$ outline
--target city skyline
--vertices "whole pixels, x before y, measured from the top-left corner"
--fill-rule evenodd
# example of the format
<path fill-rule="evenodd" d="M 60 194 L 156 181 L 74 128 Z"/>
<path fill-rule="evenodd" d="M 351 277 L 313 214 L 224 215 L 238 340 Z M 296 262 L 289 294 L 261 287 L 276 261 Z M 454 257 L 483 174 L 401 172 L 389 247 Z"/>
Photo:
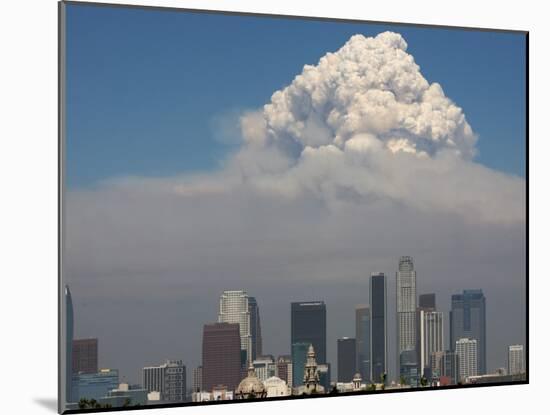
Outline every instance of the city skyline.
<path fill-rule="evenodd" d="M 486 323 L 482 324 L 482 332 L 477 332 L 475 328 L 452 335 L 452 324 L 457 325 L 452 316 L 458 312 L 454 308 L 458 302 L 461 311 L 465 305 L 477 307 L 480 298 L 482 299 L 483 315 L 485 315 L 485 297 L 483 291 L 478 289 L 465 289 L 462 294 L 451 294 L 451 307 L 448 311 L 449 319 L 444 319 L 445 312 L 435 307 L 437 296 L 432 293 L 417 294 L 417 306 L 416 311 L 418 323 L 414 330 L 418 340 L 414 348 L 405 350 L 405 352 L 414 352 L 407 355 L 405 360 L 414 358 L 415 365 L 418 365 L 419 376 L 424 375 L 424 368 L 433 367 L 434 363 L 431 357 L 432 353 L 453 351 L 460 343 L 462 348 L 459 353 L 464 353 L 464 347 L 471 347 L 472 342 L 475 343 L 475 352 L 467 352 L 469 368 L 462 368 L 466 363 L 462 362 L 460 368 L 457 364 L 457 373 L 465 373 L 472 375 L 491 373 L 506 366 L 510 367 L 511 350 L 521 350 L 521 354 L 514 353 L 522 357 L 516 359 L 515 366 L 519 365 L 523 358 L 523 346 L 510 345 L 506 351 L 507 361 L 501 361 L 493 371 L 485 369 L 485 360 L 478 361 L 478 355 L 484 356 L 488 353 L 482 349 L 478 349 L 477 343 L 483 344 L 485 340 Z M 297 319 L 295 325 L 296 339 L 291 341 L 291 349 L 277 352 L 270 351 L 272 356 L 282 357 L 287 356 L 294 357 L 295 344 L 302 355 L 303 359 L 298 365 L 305 364 L 309 345 L 316 344 L 322 355 L 326 353 L 321 351 L 328 346 L 332 340 L 337 344 L 336 357 L 333 361 L 317 356 L 317 363 L 323 365 L 326 361 L 332 368 L 332 375 L 329 381 L 343 381 L 341 374 L 344 370 L 349 376 L 351 361 L 354 366 L 353 373 L 362 371 L 358 366 L 358 353 L 356 338 L 344 337 L 334 339 L 327 339 L 325 334 L 326 326 L 326 304 L 322 299 L 312 301 L 290 302 L 290 321 Z M 251 303 L 255 308 L 256 313 L 260 314 L 261 305 L 257 301 L 255 297 L 249 295 L 245 289 L 240 290 L 224 290 L 219 297 L 219 313 L 228 308 L 223 305 L 229 296 L 235 298 L 230 307 L 236 315 L 232 318 L 222 318 L 218 313 L 218 320 L 223 320 L 223 325 L 232 320 L 239 320 L 232 326 L 237 326 L 240 349 L 252 343 L 246 328 L 245 333 L 243 341 L 243 330 L 239 328 L 240 314 L 248 315 L 245 325 L 248 329 L 250 318 L 248 298 L 253 298 Z M 383 293 L 383 297 L 387 303 L 387 277 L 382 273 L 372 273 L 369 279 L 372 288 L 373 278 L 379 278 L 383 285 L 374 286 L 374 292 Z M 348 318 L 355 324 L 355 331 L 358 327 L 358 311 L 369 310 L 369 326 L 373 318 L 371 312 L 373 300 L 370 296 L 370 306 L 358 304 L 353 307 L 356 312 Z M 387 305 L 382 306 L 385 316 L 379 327 L 386 327 L 393 315 L 397 323 L 399 317 L 397 303 L 394 311 L 387 309 Z M 244 362 L 245 353 L 242 349 L 236 358 L 240 363 L 240 370 L 235 369 L 235 381 L 243 375 L 245 368 L 252 363 L 248 359 Z M 391 376 L 390 381 L 395 382 L 399 380 L 399 362 L 397 358 L 393 363 L 397 371 L 386 370 L 381 372 Z M 351 340 L 353 344 L 353 353 L 349 356 L 340 353 L 340 342 L 346 343 L 345 350 L 352 350 L 347 345 Z M 301 367 L 297 369 L 294 361 L 293 368 L 293 383 L 299 382 L 302 377 Z M 72 348 L 73 354 L 76 343 L 94 341 L 96 349 L 95 360 L 97 365 L 97 339 L 74 339 Z M 200 364 L 193 367 L 193 371 L 200 367 L 202 376 L 202 369 L 204 365 L 204 337 L 202 347 L 202 360 Z M 321 326 L 315 327 L 316 315 L 320 312 Z M 392 346 L 398 351 L 397 336 L 395 345 L 390 344 L 385 346 L 386 350 L 391 350 Z M 404 258 L 412 264 L 413 258 L 401 256 L 399 264 L 399 269 Z M 392 358 L 390 354 L 386 353 L 385 360 L 390 363 L 387 368 L 391 367 Z M 471 369 L 472 353 L 475 353 L 475 368 Z M 341 359 L 345 359 L 346 369 L 339 368 Z M 214 327 L 217 323 L 205 323 L 203 327 Z M 372 376 L 374 382 L 379 375 L 378 372 Z M 371 329 L 369 336 L 377 336 Z M 68 298 L 72 298 L 68 287 L 67 287 Z M 276 366 L 277 359 L 273 358 L 273 365 Z M 217 381 L 212 381 L 208 385 L 213 386 Z M 293 330 L 290 323 L 291 340 Z M 462 317 L 460 317 L 460 324 L 462 328 Z M 268 355 L 257 355 L 258 358 Z M 385 338 L 387 342 L 388 337 L 386 332 Z M 256 329 L 261 330 L 259 324 Z M 369 342 L 369 349 L 373 344 Z M 369 377 L 363 378 L 368 381 Z M 307 327 L 306 332 L 302 331 Z M 396 284 L 396 294 L 398 289 Z M 521 373 L 516 369 L 516 373 Z M 449 335 L 445 336 L 446 331 Z M 315 324 L 310 327 L 311 323 Z"/>
<path fill-rule="evenodd" d="M 216 369 L 231 366 L 227 381 L 234 388 L 249 375 L 248 383 L 258 385 L 247 364 L 253 364 L 254 356 L 273 355 L 257 368 L 270 373 L 280 355 L 294 355 L 308 367 L 308 376 L 291 363 L 293 381 L 307 376 L 309 387 L 325 389 L 338 374 L 338 339 L 356 339 L 354 362 L 362 358 L 364 380 L 376 380 L 385 372 L 388 380 L 415 379 L 418 368 L 423 374 L 434 369 L 456 376 L 453 351 L 460 344 L 460 352 L 473 362 L 472 346 L 461 341 L 476 336 L 475 367 L 461 371 L 492 373 L 521 354 L 507 346 L 526 344 L 525 37 L 518 33 L 451 30 L 388 24 L 304 21 L 273 18 L 66 5 L 66 105 L 62 286 L 71 286 L 65 297 L 67 335 L 72 339 L 98 338 L 98 366 L 114 369 L 123 386 L 105 399 L 120 400 L 124 393 L 139 395 L 143 367 L 157 367 L 166 361 L 182 361 L 190 375 L 210 388 L 216 387 Z M 226 341 L 232 357 L 226 361 L 214 345 Z M 319 307 L 312 317 L 300 318 L 298 308 Z M 367 322 L 355 308 L 367 305 L 370 315 Z M 91 373 L 82 374 L 83 385 L 98 380 Z M 285 393 L 280 383 L 271 382 L 271 393 Z M 98 375 L 99 380 L 112 382 L 115 372 Z M 439 354 L 428 363 L 430 350 Z M 71 363 L 61 371 L 71 373 Z M 102 21 L 101 31 L 92 22 Z"/>

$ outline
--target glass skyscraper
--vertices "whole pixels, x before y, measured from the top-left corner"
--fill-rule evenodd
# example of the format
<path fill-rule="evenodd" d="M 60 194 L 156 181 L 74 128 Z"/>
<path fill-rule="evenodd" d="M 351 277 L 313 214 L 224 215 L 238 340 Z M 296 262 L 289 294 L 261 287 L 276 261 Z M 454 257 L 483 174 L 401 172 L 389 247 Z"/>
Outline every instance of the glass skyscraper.
<path fill-rule="evenodd" d="M 485 299 L 482 290 L 464 290 L 462 294 L 458 294 L 452 295 L 452 300 L 450 316 L 450 346 L 454 352 L 457 340 L 464 338 L 475 339 L 477 342 L 477 370 L 480 375 L 486 374 L 486 310 Z"/>
<path fill-rule="evenodd" d="M 351 382 L 356 372 L 356 339 L 345 337 L 337 340 L 338 375 L 337 378 L 338 382 Z"/>
<path fill-rule="evenodd" d="M 251 327 L 251 317 L 248 294 L 242 290 L 235 290 L 231 291 L 224 291 L 220 297 L 219 306 L 218 323 L 235 323 L 239 324 L 241 348 L 243 354 L 242 363 L 243 367 L 247 367 L 249 362 L 253 362 L 253 353 Z"/>
<path fill-rule="evenodd" d="M 260 319 L 260 314 L 258 304 L 255 297 L 249 297 L 248 302 L 250 317 L 250 324 L 251 346 L 251 359 L 252 361 L 262 355 L 262 341 Z"/>
<path fill-rule="evenodd" d="M 64 385 L 61 389 L 63 393 L 61 402 L 64 403 L 73 402 L 74 398 L 72 391 L 73 387 L 73 376 L 72 363 L 73 359 L 72 355 L 74 331 L 74 321 L 72 297 L 68 284 L 64 288 L 64 299 L 63 303 L 64 309 L 64 320 L 62 326 L 65 332 L 63 333 L 65 338 L 64 357 L 61 362 L 64 362 Z"/>
<path fill-rule="evenodd" d="M 413 261 L 412 257 L 406 256 L 402 256 L 399 260 L 398 272 L 396 274 L 396 284 L 397 326 L 397 360 L 401 363 L 401 353 L 405 351 L 412 351 L 416 350 L 416 332 L 417 328 L 416 323 L 416 273 L 414 269 Z"/>
<path fill-rule="evenodd" d="M 356 315 L 355 319 L 356 325 L 356 368 L 365 382 L 369 382 L 371 374 L 370 361 L 370 310 L 368 306 L 358 306 L 356 309 Z"/>
<path fill-rule="evenodd" d="M 371 373 L 370 379 L 374 382 L 379 382 L 382 374 L 387 373 L 387 287 L 385 273 L 373 273 L 370 278 L 370 304 L 371 316 L 370 335 L 371 345 L 370 349 Z"/>
<path fill-rule="evenodd" d="M 303 384 L 304 374 L 304 370 L 307 359 L 307 354 L 310 343 L 302 342 L 292 343 L 291 349 L 292 361 L 292 386 L 295 388 L 300 386 Z"/>
<path fill-rule="evenodd" d="M 312 344 L 316 353 L 316 360 L 318 364 L 322 364 L 326 363 L 326 307 L 324 301 L 312 301 L 308 302 L 295 302 L 291 303 L 291 346 L 296 343 L 305 343 Z"/>

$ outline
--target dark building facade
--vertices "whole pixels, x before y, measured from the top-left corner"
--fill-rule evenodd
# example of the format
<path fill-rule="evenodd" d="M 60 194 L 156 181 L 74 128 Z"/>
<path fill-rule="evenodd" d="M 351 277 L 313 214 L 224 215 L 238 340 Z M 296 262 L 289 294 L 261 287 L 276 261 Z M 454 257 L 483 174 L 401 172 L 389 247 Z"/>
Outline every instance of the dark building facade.
<path fill-rule="evenodd" d="M 255 360 L 257 357 L 262 355 L 262 341 L 260 319 L 260 314 L 258 304 L 255 297 L 248 297 L 248 304 L 250 316 L 250 328 L 252 348 L 252 352 L 251 361 Z"/>
<path fill-rule="evenodd" d="M 292 343 L 291 351 L 292 353 L 291 357 L 292 361 L 292 385 L 294 388 L 298 387 L 303 384 L 304 375 L 304 371 L 307 360 L 307 355 L 308 349 L 311 343 L 303 342 Z"/>
<path fill-rule="evenodd" d="M 417 360 L 417 355 L 415 350 L 407 350 L 400 353 L 400 360 L 399 364 L 400 372 L 400 381 L 412 387 L 418 387 L 420 382 L 420 377 Z"/>
<path fill-rule="evenodd" d="M 468 338 L 477 340 L 478 350 L 477 349 L 478 363 L 478 374 L 482 375 L 487 373 L 486 370 L 486 310 L 485 297 L 482 290 L 464 290 L 462 294 L 458 294 L 452 295 L 452 301 L 450 315 L 450 349 L 455 352 L 455 342 L 461 338 Z"/>
<path fill-rule="evenodd" d="M 356 372 L 356 339 L 345 337 L 337 340 L 337 349 L 338 369 L 337 378 L 338 382 L 351 382 Z"/>
<path fill-rule="evenodd" d="M 73 385 L 72 354 L 72 349 L 74 326 L 74 321 L 72 297 L 68 284 L 64 288 L 63 302 L 64 308 L 63 326 L 65 339 L 64 346 L 64 361 L 62 360 L 63 365 L 61 366 L 64 370 L 64 383 L 61 389 L 62 393 L 61 404 L 65 405 L 65 404 L 73 401 Z"/>
<path fill-rule="evenodd" d="M 326 363 L 326 307 L 324 301 L 313 301 L 309 302 L 295 302 L 291 303 L 291 346 L 296 343 L 305 343 L 312 344 L 316 353 L 316 360 L 318 364 L 322 364 Z"/>
<path fill-rule="evenodd" d="M 439 368 L 440 366 L 440 378 L 445 378 L 451 385 L 457 384 L 458 380 L 458 371 L 459 367 L 458 360 L 458 356 L 455 352 L 451 351 L 445 351 L 440 357 Z"/>
<path fill-rule="evenodd" d="M 374 382 L 379 382 L 382 374 L 387 373 L 387 291 L 386 278 L 384 273 L 376 273 L 371 275 L 370 280 L 370 299 L 371 321 L 370 339 L 371 341 L 371 374 L 370 379 Z"/>
<path fill-rule="evenodd" d="M 75 339 L 72 343 L 72 369 L 73 373 L 98 373 L 98 342 L 97 338 L 90 338 L 88 339 Z"/>
<path fill-rule="evenodd" d="M 436 308 L 436 297 L 435 293 L 430 293 L 426 294 L 423 294 L 419 295 L 418 307 L 422 309 L 428 309 L 435 310 Z"/>
<path fill-rule="evenodd" d="M 204 325 L 203 331 L 202 354 L 202 390 L 207 391 L 211 391 L 215 386 L 224 385 L 230 390 L 235 390 L 241 379 L 241 353 L 239 323 L 213 323 Z"/>
<path fill-rule="evenodd" d="M 370 310 L 368 306 L 358 306 L 356 309 L 356 314 L 355 318 L 356 326 L 356 369 L 361 375 L 363 381 L 370 382 L 371 371 L 370 356 Z"/>

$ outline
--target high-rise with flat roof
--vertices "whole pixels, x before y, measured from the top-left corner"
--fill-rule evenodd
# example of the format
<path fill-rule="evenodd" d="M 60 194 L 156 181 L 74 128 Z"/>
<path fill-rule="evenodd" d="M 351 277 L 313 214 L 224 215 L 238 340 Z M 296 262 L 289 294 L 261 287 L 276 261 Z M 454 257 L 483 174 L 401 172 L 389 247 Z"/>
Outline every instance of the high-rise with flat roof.
<path fill-rule="evenodd" d="M 292 372 L 292 359 L 290 355 L 282 355 L 278 357 L 276 367 L 276 376 L 285 381 L 289 387 L 293 387 Z"/>
<path fill-rule="evenodd" d="M 338 382 L 351 382 L 356 372 L 356 339 L 354 338 L 344 337 L 337 340 L 337 352 L 338 374 L 337 378 Z"/>
<path fill-rule="evenodd" d="M 461 338 L 456 341 L 455 348 L 458 359 L 458 368 L 459 380 L 463 381 L 470 376 L 475 376 L 479 374 L 477 365 L 478 363 L 478 355 L 477 357 L 478 348 L 476 339 Z"/>
<path fill-rule="evenodd" d="M 462 294 L 458 294 L 452 295 L 452 300 L 450 316 L 450 345 L 453 351 L 458 339 L 465 338 L 475 339 L 477 342 L 477 365 L 478 375 L 486 374 L 486 312 L 485 297 L 482 290 L 464 290 Z"/>
<path fill-rule="evenodd" d="M 416 273 L 414 269 L 413 259 L 409 256 L 402 256 L 399 260 L 398 271 L 396 274 L 396 284 L 397 324 L 397 356 L 399 363 L 401 360 L 401 353 L 405 351 L 416 351 L 416 313 L 417 309 L 416 296 Z M 408 362 L 410 356 L 407 356 L 406 361 Z"/>
<path fill-rule="evenodd" d="M 420 309 L 419 314 L 419 322 L 420 326 L 419 335 L 419 351 L 418 355 L 420 359 L 419 368 L 421 375 L 428 377 L 428 371 L 431 372 L 431 356 L 436 352 L 442 352 L 444 349 L 444 336 L 443 332 L 444 328 L 443 313 L 435 311 L 424 311 L 424 309 Z"/>
<path fill-rule="evenodd" d="M 200 392 L 202 389 L 202 366 L 197 366 L 193 371 L 193 381 L 192 392 Z"/>
<path fill-rule="evenodd" d="M 164 364 L 157 366 L 143 367 L 143 387 L 149 392 L 160 392 L 162 401 L 182 402 L 186 400 L 186 368 L 182 360 L 167 360 Z"/>
<path fill-rule="evenodd" d="M 518 374 L 525 373 L 524 354 L 524 349 L 523 345 L 512 345 L 508 347 L 508 375 L 514 375 Z"/>
<path fill-rule="evenodd" d="M 436 297 L 435 293 L 429 293 L 425 294 L 420 294 L 419 296 L 418 307 L 424 309 L 430 309 L 435 310 L 436 308 Z"/>
<path fill-rule="evenodd" d="M 98 342 L 97 338 L 89 338 L 87 339 L 74 339 L 72 343 L 72 369 L 73 373 L 98 373 Z"/>
<path fill-rule="evenodd" d="M 382 375 L 387 373 L 387 287 L 385 273 L 373 273 L 370 278 L 370 306 L 371 314 L 370 337 L 371 345 L 370 349 L 371 373 L 370 379 L 374 382 L 379 382 Z"/>
<path fill-rule="evenodd" d="M 316 360 L 318 364 L 326 363 L 326 307 L 324 301 L 307 301 L 305 302 L 295 302 L 291 303 L 291 345 L 297 343 L 305 343 L 312 344 L 316 353 Z"/>
<path fill-rule="evenodd" d="M 215 386 L 224 385 L 231 391 L 235 390 L 241 379 L 241 338 L 238 323 L 214 323 L 204 325 L 203 332 L 202 355 L 202 391 L 211 392 Z"/>
<path fill-rule="evenodd" d="M 356 337 L 356 369 L 361 375 L 363 382 L 370 382 L 370 325 L 370 310 L 368 306 L 357 306 L 356 309 L 355 319 L 356 327 L 355 331 Z"/>

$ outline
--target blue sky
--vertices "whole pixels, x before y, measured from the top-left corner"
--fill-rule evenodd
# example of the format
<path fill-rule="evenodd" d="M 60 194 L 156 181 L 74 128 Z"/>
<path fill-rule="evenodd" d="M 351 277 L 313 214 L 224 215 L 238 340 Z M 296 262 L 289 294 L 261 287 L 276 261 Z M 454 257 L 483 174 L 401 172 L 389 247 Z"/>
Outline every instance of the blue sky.
<path fill-rule="evenodd" d="M 462 107 L 472 128 L 479 134 L 477 161 L 492 168 L 524 177 L 525 163 L 525 39 L 522 34 L 420 28 L 405 26 L 308 21 L 290 19 L 184 13 L 168 11 L 69 5 L 67 11 L 67 181 L 70 188 L 91 186 L 103 179 L 126 175 L 159 176 L 217 169 L 221 160 L 235 149 L 235 144 L 219 142 L 212 123 L 222 115 L 244 109 L 255 109 L 268 102 L 273 92 L 289 84 L 305 64 L 316 64 L 321 56 L 342 46 L 351 35 L 359 33 L 369 36 L 388 30 L 402 33 L 426 80 L 442 84 L 446 95 Z"/>

